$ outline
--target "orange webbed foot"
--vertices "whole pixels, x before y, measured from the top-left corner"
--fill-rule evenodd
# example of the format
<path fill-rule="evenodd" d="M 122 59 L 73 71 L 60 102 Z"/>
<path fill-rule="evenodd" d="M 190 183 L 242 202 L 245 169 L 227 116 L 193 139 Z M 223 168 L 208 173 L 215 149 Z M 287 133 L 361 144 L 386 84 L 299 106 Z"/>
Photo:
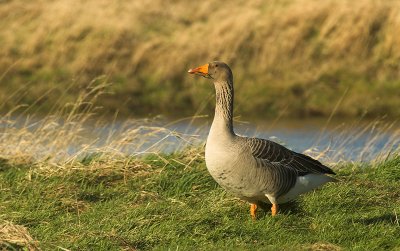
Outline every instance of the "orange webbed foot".
<path fill-rule="evenodd" d="M 256 215 L 257 205 L 255 204 L 251 204 L 250 207 L 250 214 L 253 220 L 257 219 L 256 218 Z"/>

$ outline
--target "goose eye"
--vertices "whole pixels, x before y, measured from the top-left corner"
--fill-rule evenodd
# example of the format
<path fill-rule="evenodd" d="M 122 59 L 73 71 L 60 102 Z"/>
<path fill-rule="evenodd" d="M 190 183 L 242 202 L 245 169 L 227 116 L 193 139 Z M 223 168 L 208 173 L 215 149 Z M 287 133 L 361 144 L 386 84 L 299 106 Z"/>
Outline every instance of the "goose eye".
<path fill-rule="evenodd" d="M 218 67 L 218 64 L 216 64 L 215 67 Z"/>

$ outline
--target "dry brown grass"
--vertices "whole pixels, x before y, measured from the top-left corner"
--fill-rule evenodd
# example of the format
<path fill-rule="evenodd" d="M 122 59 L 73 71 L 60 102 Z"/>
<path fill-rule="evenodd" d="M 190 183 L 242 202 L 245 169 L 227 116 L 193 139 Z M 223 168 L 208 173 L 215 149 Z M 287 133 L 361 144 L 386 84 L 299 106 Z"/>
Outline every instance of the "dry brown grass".
<path fill-rule="evenodd" d="M 318 139 L 314 142 L 314 146 L 309 149 L 305 150 L 305 153 L 317 159 L 320 159 L 327 163 L 334 165 L 340 162 L 348 162 L 353 157 L 351 161 L 358 162 L 369 162 L 375 164 L 381 163 L 400 153 L 400 128 L 398 128 L 398 122 L 388 122 L 383 119 L 379 119 L 366 123 L 356 120 L 351 124 L 342 123 L 328 130 L 325 128 L 321 130 Z M 323 141 L 328 141 L 329 145 L 325 148 L 317 147 Z"/>
<path fill-rule="evenodd" d="M 90 167 L 97 170 L 108 170 L 113 169 L 117 166 L 140 171 L 143 162 L 137 160 L 149 154 L 158 155 L 159 159 L 170 162 L 161 156 L 164 151 L 170 149 L 169 151 L 181 149 L 190 145 L 199 145 L 202 141 L 198 134 L 188 133 L 181 133 L 168 129 L 166 122 L 162 124 L 157 118 L 139 119 L 117 119 L 117 113 L 113 118 L 101 116 L 102 108 L 95 105 L 97 99 L 105 93 L 105 89 L 110 85 L 106 82 L 99 82 L 93 81 L 77 96 L 75 101 L 67 104 L 56 104 L 48 115 L 33 115 L 29 113 L 33 108 L 29 106 L 20 106 L 6 114 L 0 116 L 0 159 L 15 164 L 32 164 L 32 169 L 52 172 L 56 170 L 68 171 L 69 168 L 78 169 L 88 169 L 87 164 L 91 163 Z M 16 115 L 15 110 L 20 110 Z M 97 163 L 92 163 L 93 159 Z M 171 142 L 171 138 L 175 140 Z"/>
<path fill-rule="evenodd" d="M 40 250 L 38 246 L 38 242 L 33 239 L 30 235 L 28 231 L 24 226 L 16 225 L 10 222 L 6 221 L 0 221 L 0 250 L 23 250 L 29 250 L 31 251 Z"/>
<path fill-rule="evenodd" d="M 227 4 L 214 0 L 192 3 L 185 1 L 116 1 L 39 0 L 31 1 L 14 0 L 0 3 L 1 27 L 7 27 L 0 30 L 0 71 L 2 82 L 0 98 L 4 99 L 19 81 L 36 85 L 24 100 L 32 102 L 51 86 L 58 88 L 72 79 L 82 85 L 104 73 L 117 83 L 113 88 L 117 96 L 123 99 L 102 101 L 105 106 L 119 109 L 126 113 L 144 113 L 152 110 L 163 111 L 179 108 L 200 106 L 211 93 L 208 87 L 193 85 L 193 80 L 185 75 L 185 69 L 215 59 L 224 60 L 232 65 L 237 81 L 239 111 L 249 114 L 274 114 L 288 106 L 287 115 L 329 115 L 333 105 L 348 88 L 349 93 L 337 113 L 347 115 L 359 115 L 363 113 L 398 115 L 398 101 L 400 45 L 400 3 L 396 1 L 304 0 L 243 1 L 236 0 Z M 49 99 L 58 100 L 54 93 Z"/>
<path fill-rule="evenodd" d="M 312 251 L 339 251 L 343 250 L 342 248 L 336 245 L 329 243 L 324 243 L 318 242 L 314 244 L 309 246 L 310 247 L 305 250 Z"/>
<path fill-rule="evenodd" d="M 73 161 L 87 153 L 109 153 L 113 158 L 123 155 L 120 148 L 141 149 L 147 142 L 146 137 L 161 138 L 155 145 L 150 145 L 147 152 L 158 152 L 157 144 L 162 144 L 165 137 L 181 137 L 163 127 L 152 126 L 145 120 L 132 120 L 125 123 L 126 133 L 121 135 L 110 134 L 106 142 L 99 147 L 97 138 L 87 139 L 88 129 L 85 124 L 101 127 L 101 121 L 94 120 L 93 115 L 99 113 L 94 104 L 104 87 L 95 85 L 98 81 L 115 82 L 110 88 L 119 97 L 116 101 L 102 100 L 102 106 L 117 108 L 135 114 L 157 107 L 167 110 L 179 107 L 209 107 L 211 91 L 209 86 L 197 84 L 184 73 L 186 68 L 214 59 L 228 61 L 233 67 L 237 81 L 237 109 L 246 114 L 260 115 L 266 112 L 297 115 L 329 115 L 334 110 L 336 116 L 364 114 L 366 110 L 381 114 L 398 115 L 400 39 L 397 35 L 400 30 L 400 4 L 396 1 L 305 0 L 287 1 L 232 1 L 229 7 L 216 0 L 190 4 L 185 1 L 116 1 L 39 0 L 31 1 L 14 0 L 0 3 L 0 25 L 7 28 L 0 29 L 0 91 L 1 109 L 10 111 L 0 120 L 5 128 L 0 135 L 0 157 L 9 159 L 17 156 L 26 159 L 52 160 L 65 159 Z M 21 121 L 14 117 L 22 110 L 15 104 L 30 103 L 21 116 L 25 116 L 46 103 L 50 103 L 50 115 Z M 80 151 L 70 156 L 65 150 L 75 144 Z M 94 80 L 87 89 L 87 83 L 101 75 L 106 75 L 106 79 Z M 376 130 L 373 124 L 363 130 Z M 18 78 L 27 84 L 21 88 Z M 377 135 L 391 125 L 384 125 Z M 378 139 L 372 136 L 371 144 Z M 333 108 L 339 99 L 340 105 Z M 368 152 L 368 144 L 363 152 Z"/>

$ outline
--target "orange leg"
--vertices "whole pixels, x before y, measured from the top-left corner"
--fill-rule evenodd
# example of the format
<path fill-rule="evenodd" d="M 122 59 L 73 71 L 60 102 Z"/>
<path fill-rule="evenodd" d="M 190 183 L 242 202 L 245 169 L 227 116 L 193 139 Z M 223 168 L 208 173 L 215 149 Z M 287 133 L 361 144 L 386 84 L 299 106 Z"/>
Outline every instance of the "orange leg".
<path fill-rule="evenodd" d="M 272 204 L 271 210 L 272 212 L 272 216 L 276 216 L 278 212 L 278 204 Z"/>
<path fill-rule="evenodd" d="M 253 220 L 257 219 L 256 218 L 256 215 L 257 205 L 255 204 L 251 204 L 250 209 L 250 214 Z"/>

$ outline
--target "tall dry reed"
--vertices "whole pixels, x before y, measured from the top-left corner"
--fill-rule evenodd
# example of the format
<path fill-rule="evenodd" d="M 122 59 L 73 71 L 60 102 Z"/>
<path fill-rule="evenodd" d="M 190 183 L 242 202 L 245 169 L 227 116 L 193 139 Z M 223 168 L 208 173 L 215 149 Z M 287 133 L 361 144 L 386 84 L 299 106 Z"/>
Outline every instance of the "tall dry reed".
<path fill-rule="evenodd" d="M 30 1 L 14 0 L 0 3 L 0 43 L 0 100 L 4 99 L 22 83 L 35 86 L 23 102 L 32 103 L 51 87 L 60 90 L 67 83 L 74 81 L 83 84 L 100 75 L 107 75 L 117 84 L 112 88 L 116 98 L 101 101 L 105 106 L 117 109 L 124 113 L 171 112 L 178 108 L 186 113 L 201 104 L 210 94 L 208 86 L 194 83 L 184 72 L 190 67 L 216 59 L 228 62 L 234 70 L 238 92 L 237 98 L 239 111 L 251 115 L 263 114 L 274 115 L 285 109 L 285 116 L 329 115 L 333 105 L 348 88 L 348 95 L 337 112 L 342 115 L 359 116 L 366 112 L 375 115 L 387 114 L 398 117 L 400 65 L 400 5 L 399 1 L 303 0 L 244 1 L 236 0 L 228 4 L 214 0 L 192 3 L 185 1 L 95 1 L 61 0 L 57 1 L 41 0 Z M 7 102 L 7 108 L 11 109 L 16 102 Z M 72 89 L 70 95 L 75 95 L 77 91 Z M 57 100 L 56 94 L 48 99 Z"/>

